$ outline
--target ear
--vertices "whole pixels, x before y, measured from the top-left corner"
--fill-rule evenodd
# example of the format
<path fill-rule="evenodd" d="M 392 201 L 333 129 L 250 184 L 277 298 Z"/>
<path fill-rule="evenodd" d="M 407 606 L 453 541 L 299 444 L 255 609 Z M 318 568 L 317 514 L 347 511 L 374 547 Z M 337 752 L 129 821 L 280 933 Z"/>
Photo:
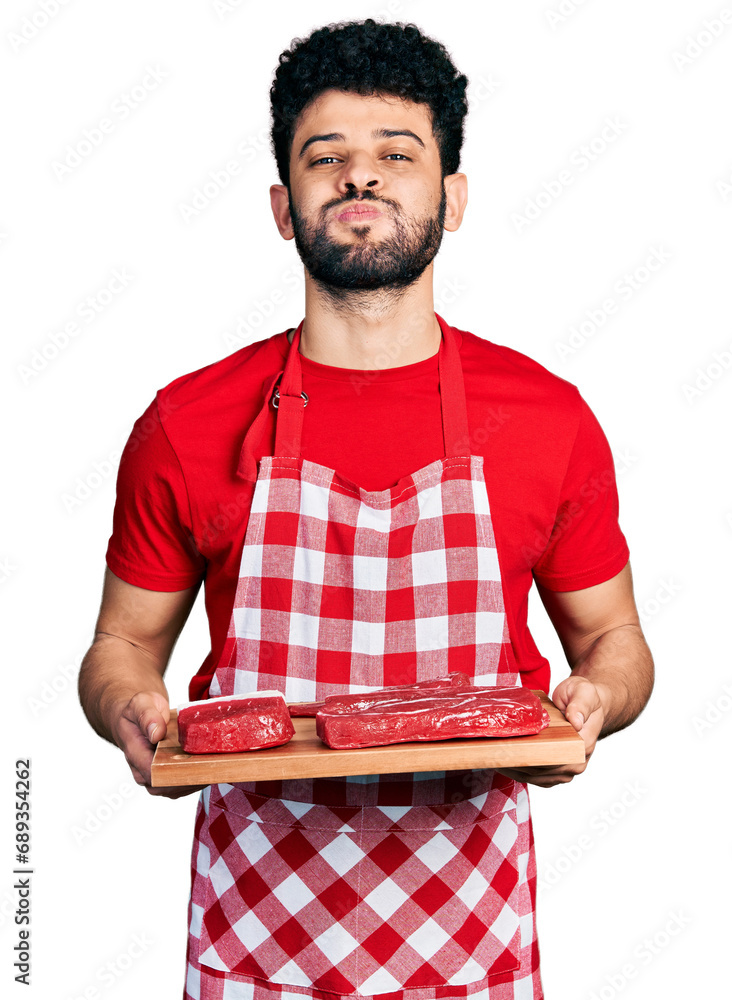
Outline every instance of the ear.
<path fill-rule="evenodd" d="M 294 233 L 289 206 L 288 190 L 286 186 L 279 184 L 275 184 L 270 187 L 270 191 L 271 205 L 276 225 L 283 239 L 290 240 L 294 238 Z"/>
<path fill-rule="evenodd" d="M 445 176 L 444 183 L 446 194 L 446 205 L 444 229 L 448 231 L 456 231 L 461 224 L 467 201 L 467 176 L 461 172 Z"/>

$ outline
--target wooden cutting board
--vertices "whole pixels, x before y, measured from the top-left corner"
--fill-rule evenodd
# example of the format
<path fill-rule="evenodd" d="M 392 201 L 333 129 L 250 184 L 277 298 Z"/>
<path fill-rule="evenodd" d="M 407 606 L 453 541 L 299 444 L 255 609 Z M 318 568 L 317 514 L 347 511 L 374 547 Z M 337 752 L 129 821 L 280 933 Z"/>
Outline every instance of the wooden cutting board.
<path fill-rule="evenodd" d="M 466 738 L 398 743 L 385 746 L 347 750 L 335 750 L 326 746 L 316 734 L 315 718 L 293 717 L 295 735 L 287 744 L 267 749 L 239 753 L 189 754 L 181 749 L 178 738 L 176 710 L 172 710 L 166 738 L 157 744 L 152 766 L 152 786 L 200 785 L 265 780 L 407 772 L 571 764 L 585 762 L 584 741 L 544 693 L 536 691 L 550 716 L 549 726 L 536 735 L 505 738 Z"/>

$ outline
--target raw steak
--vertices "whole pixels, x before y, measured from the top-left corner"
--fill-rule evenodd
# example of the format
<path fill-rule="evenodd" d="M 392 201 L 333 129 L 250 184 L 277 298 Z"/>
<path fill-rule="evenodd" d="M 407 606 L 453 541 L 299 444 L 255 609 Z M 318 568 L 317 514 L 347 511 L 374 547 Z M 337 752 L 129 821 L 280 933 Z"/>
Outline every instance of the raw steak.
<path fill-rule="evenodd" d="M 178 733 L 182 749 L 189 753 L 222 753 L 246 751 L 281 745 L 288 742 L 295 733 L 282 692 L 271 690 L 239 695 L 218 697 L 186 703 L 178 708 Z"/>
<path fill-rule="evenodd" d="M 357 695 L 331 696 L 340 698 L 345 697 L 351 697 L 357 699 L 359 703 L 364 699 L 379 698 L 385 693 L 419 691 L 427 689 L 453 688 L 470 686 L 470 679 L 466 673 L 455 671 L 444 677 L 422 681 L 409 685 L 400 685 L 387 687 Z M 300 717 L 305 716 L 314 717 L 320 709 L 325 706 L 325 701 L 306 703 L 293 703 L 288 706 L 290 715 L 294 717 Z"/>
<path fill-rule="evenodd" d="M 316 730 L 323 742 L 333 749 L 348 749 L 419 740 L 436 740 L 460 737 L 503 737 L 536 734 L 548 725 L 549 717 L 537 696 L 527 688 L 470 686 L 457 689 L 443 688 L 430 691 L 400 691 L 366 699 L 359 695 L 326 697 L 324 708 L 316 714 Z"/>

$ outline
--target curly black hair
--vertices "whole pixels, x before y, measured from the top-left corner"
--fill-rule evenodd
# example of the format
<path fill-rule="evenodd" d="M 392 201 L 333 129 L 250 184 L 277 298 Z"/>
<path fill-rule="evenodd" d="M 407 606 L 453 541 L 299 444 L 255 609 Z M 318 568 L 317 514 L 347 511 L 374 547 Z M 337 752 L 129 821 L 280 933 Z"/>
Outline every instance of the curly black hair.
<path fill-rule="evenodd" d="M 466 94 L 469 79 L 457 71 L 445 47 L 440 43 L 427 37 L 412 23 L 379 23 L 368 17 L 362 21 L 337 22 L 317 29 L 306 39 L 292 39 L 291 48 L 281 53 L 270 91 L 271 113 L 271 145 L 281 182 L 289 188 L 289 160 L 297 118 L 310 101 L 329 88 L 366 95 L 388 94 L 427 104 L 431 111 L 433 132 L 438 143 L 443 177 L 458 171 L 463 140 L 463 122 L 468 109 Z"/>

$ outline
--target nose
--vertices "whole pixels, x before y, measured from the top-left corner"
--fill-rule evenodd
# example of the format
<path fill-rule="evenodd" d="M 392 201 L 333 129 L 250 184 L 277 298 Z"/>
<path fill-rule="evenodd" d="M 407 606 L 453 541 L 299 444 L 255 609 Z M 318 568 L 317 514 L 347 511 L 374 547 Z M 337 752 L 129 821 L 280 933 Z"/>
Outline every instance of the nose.
<path fill-rule="evenodd" d="M 338 184 L 340 192 L 345 196 L 352 195 L 356 192 L 369 191 L 375 195 L 382 187 L 382 177 L 377 162 L 371 157 L 362 153 L 355 153 L 349 157 L 340 173 Z"/>

